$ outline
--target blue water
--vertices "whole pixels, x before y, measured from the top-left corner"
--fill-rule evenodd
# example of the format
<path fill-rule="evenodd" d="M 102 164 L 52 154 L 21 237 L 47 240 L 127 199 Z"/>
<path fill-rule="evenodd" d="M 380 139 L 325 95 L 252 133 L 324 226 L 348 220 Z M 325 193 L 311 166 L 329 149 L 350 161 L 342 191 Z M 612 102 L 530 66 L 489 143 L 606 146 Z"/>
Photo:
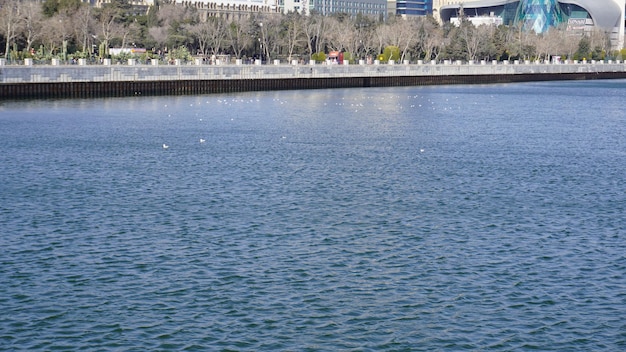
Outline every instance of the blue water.
<path fill-rule="evenodd" d="M 0 102 L 0 350 L 231 351 L 624 351 L 626 345 L 626 80 L 490 85 L 266 92 L 225 95 L 79 100 Z"/>

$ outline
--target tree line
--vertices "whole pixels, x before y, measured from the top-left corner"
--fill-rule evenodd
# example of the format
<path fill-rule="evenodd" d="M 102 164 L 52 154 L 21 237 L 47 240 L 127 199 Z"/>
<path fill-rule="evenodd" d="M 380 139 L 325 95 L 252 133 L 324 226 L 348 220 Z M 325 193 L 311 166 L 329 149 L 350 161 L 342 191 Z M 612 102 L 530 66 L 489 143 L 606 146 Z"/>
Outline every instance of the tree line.
<path fill-rule="evenodd" d="M 325 60 L 329 51 L 343 52 L 345 61 L 372 58 L 382 60 L 514 60 L 547 60 L 554 55 L 572 59 L 603 59 L 607 57 L 621 58 L 621 52 L 610 52 L 611 44 L 605 31 L 595 30 L 585 35 L 560 28 L 554 28 L 543 34 L 523 30 L 519 25 L 487 25 L 475 26 L 463 18 L 458 26 L 449 23 L 439 24 L 432 16 L 409 18 L 391 18 L 386 21 L 362 15 L 352 16 L 342 13 L 325 16 L 315 13 L 306 16 L 295 13 L 257 13 L 216 17 L 201 9 L 179 5 L 166 1 L 159 1 L 146 12 L 138 13 L 128 0 L 113 0 L 97 9 L 79 0 L 0 0 L 0 42 L 4 48 L 4 58 L 18 61 L 28 57 L 38 60 L 81 58 L 110 58 L 109 48 L 147 48 L 144 58 L 157 58 L 190 60 L 194 57 L 209 57 L 225 55 L 240 59 L 250 58 L 294 60 Z"/>

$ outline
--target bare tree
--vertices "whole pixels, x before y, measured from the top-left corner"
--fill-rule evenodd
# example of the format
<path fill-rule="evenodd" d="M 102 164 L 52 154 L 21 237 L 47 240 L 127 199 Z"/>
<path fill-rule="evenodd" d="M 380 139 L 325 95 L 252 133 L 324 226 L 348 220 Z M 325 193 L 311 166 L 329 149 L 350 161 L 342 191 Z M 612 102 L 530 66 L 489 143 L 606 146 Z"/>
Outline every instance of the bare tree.
<path fill-rule="evenodd" d="M 356 51 L 355 39 L 358 37 L 355 34 L 355 25 L 353 20 L 348 17 L 340 19 L 336 17 L 329 17 L 327 20 L 329 27 L 327 39 L 327 44 L 329 48 L 335 51 L 340 51 L 344 50 L 350 52 Z"/>
<path fill-rule="evenodd" d="M 158 19 L 159 26 L 149 29 L 149 33 L 157 43 L 163 47 L 167 46 L 168 42 L 172 44 L 187 40 L 181 32 L 181 25 L 185 23 L 191 23 L 198 19 L 194 9 L 172 3 L 159 4 Z"/>
<path fill-rule="evenodd" d="M 578 48 L 578 44 L 580 40 L 580 36 L 578 35 L 569 33 L 565 31 L 565 32 L 562 33 L 563 39 L 563 53 L 565 53 L 566 54 L 568 59 L 573 59 L 575 53 Z"/>
<path fill-rule="evenodd" d="M 213 18 L 208 20 L 202 21 L 198 23 L 186 25 L 189 32 L 198 42 L 199 49 L 200 53 L 204 56 L 208 56 L 208 49 L 211 35 Z"/>
<path fill-rule="evenodd" d="M 310 57 L 314 52 L 320 52 L 322 45 L 322 36 L 324 31 L 325 25 L 324 17 L 318 14 L 313 14 L 304 18 L 303 32 L 307 42 L 308 53 Z"/>
<path fill-rule="evenodd" d="M 415 25 L 415 21 L 410 19 L 406 20 L 402 19 L 397 19 L 389 24 L 384 32 L 387 37 L 387 45 L 392 45 L 398 47 L 401 51 L 401 55 L 400 60 L 403 61 L 410 47 L 416 43 L 417 37 L 417 29 Z"/>
<path fill-rule="evenodd" d="M 460 38 L 465 42 L 465 48 L 467 56 L 467 60 L 476 60 L 481 49 L 487 41 L 491 40 L 492 26 L 488 25 L 482 25 L 475 27 L 470 21 L 462 20 L 459 29 Z"/>
<path fill-rule="evenodd" d="M 63 60 L 67 59 L 67 52 L 69 41 L 73 35 L 73 30 L 74 26 L 70 11 L 61 11 L 54 17 L 52 19 L 58 21 L 58 32 L 57 36 L 60 40 L 61 51 Z"/>
<path fill-rule="evenodd" d="M 271 57 L 277 52 L 280 45 L 280 17 L 275 15 L 270 15 L 256 20 L 260 20 L 257 23 L 259 31 L 259 37 L 258 39 L 263 53 L 267 62 L 271 61 Z"/>
<path fill-rule="evenodd" d="M 228 25 L 226 33 L 228 37 L 230 46 L 235 54 L 235 57 L 240 58 L 242 53 L 245 48 L 249 46 L 252 42 L 251 38 L 248 34 L 251 29 L 250 22 L 237 17 L 232 19 Z"/>
<path fill-rule="evenodd" d="M 359 32 L 358 38 L 360 46 L 360 53 L 363 58 L 369 55 L 378 54 L 377 52 L 375 53 L 376 42 L 374 33 L 378 30 L 378 24 L 372 23 L 366 27 L 360 29 Z"/>
<path fill-rule="evenodd" d="M 327 44 L 329 48 L 338 51 L 344 51 L 351 54 L 356 54 L 359 50 L 359 48 L 364 46 L 363 41 L 363 36 L 359 34 L 357 23 L 354 18 L 340 18 L 332 17 L 330 21 L 328 21 L 329 27 Z"/>
<path fill-rule="evenodd" d="M 81 45 L 83 52 L 87 52 L 89 47 L 93 41 L 94 25 L 92 10 L 92 7 L 86 4 L 82 4 L 74 14 L 75 32 L 76 41 Z"/>
<path fill-rule="evenodd" d="M 377 55 L 383 52 L 383 49 L 387 42 L 387 36 L 388 38 L 387 29 L 386 31 L 387 25 L 383 25 L 378 28 L 378 29 L 374 31 L 371 39 L 372 41 L 372 47 L 374 51 L 375 54 Z"/>
<path fill-rule="evenodd" d="M 419 21 L 417 32 L 418 32 L 418 37 L 417 42 L 424 56 L 425 60 L 437 59 L 439 55 L 440 50 L 443 45 L 445 40 L 442 29 L 434 22 L 426 18 Z"/>
<path fill-rule="evenodd" d="M 484 24 L 476 27 L 475 36 L 479 37 L 478 44 L 478 50 L 477 48 L 475 59 L 483 59 L 487 60 L 492 57 L 496 55 L 497 50 L 494 37 L 496 29 L 495 25 L 488 24 Z"/>
<path fill-rule="evenodd" d="M 227 23 L 223 19 L 218 17 L 213 20 L 211 29 L 210 34 L 209 40 L 210 38 L 209 44 L 213 55 L 217 55 L 221 53 L 224 45 L 224 42 L 227 37 Z"/>
<path fill-rule="evenodd" d="M 133 43 L 139 39 L 140 35 L 140 29 L 139 25 L 135 22 L 131 22 L 118 28 L 117 36 L 121 37 L 121 47 L 124 48 L 127 46 L 127 43 L 131 43 L 134 48 L 135 44 Z"/>
<path fill-rule="evenodd" d="M 10 48 L 20 32 L 20 28 L 23 24 L 21 11 L 22 11 L 21 1 L 0 0 L 0 33 L 4 35 L 6 41 L 5 48 L 5 59 L 8 59 Z"/>
<path fill-rule="evenodd" d="M 22 25 L 23 36 L 26 42 L 26 50 L 29 51 L 35 41 L 40 39 L 45 29 L 43 25 L 43 19 L 44 21 L 41 5 L 36 2 L 29 1 L 29 2 L 24 3 L 22 21 L 23 19 L 23 27 Z"/>
<path fill-rule="evenodd" d="M 555 28 L 551 28 L 540 36 L 538 36 L 536 44 L 538 56 L 538 59 L 542 59 L 549 62 L 551 56 L 555 54 L 561 53 L 567 50 L 564 44 L 565 35 L 565 31 L 562 31 Z"/>
<path fill-rule="evenodd" d="M 66 38 L 64 26 L 63 22 L 56 17 L 52 17 L 45 19 L 42 25 L 47 29 L 42 33 L 41 40 L 44 46 L 45 53 L 49 56 L 55 55 L 65 39 Z"/>
<path fill-rule="evenodd" d="M 506 59 L 510 59 L 513 57 L 519 56 L 521 52 L 521 44 L 519 40 L 519 34 L 520 29 L 519 25 L 506 26 L 502 25 L 497 27 L 494 33 L 493 40 L 497 51 L 498 49 L 498 59 L 502 58 Z"/>
<path fill-rule="evenodd" d="M 525 60 L 529 60 L 537 57 L 537 45 L 538 35 L 533 31 L 529 31 L 523 30 L 523 26 L 519 26 L 519 30 L 518 41 L 520 50 L 519 55 Z"/>
<path fill-rule="evenodd" d="M 96 16 L 97 22 L 98 32 L 101 42 L 104 47 L 104 53 L 100 54 L 108 55 L 109 51 L 108 51 L 111 40 L 117 36 L 119 32 L 119 25 L 117 22 L 120 17 L 120 14 L 118 10 L 110 6 L 104 6 L 100 10 Z"/>
<path fill-rule="evenodd" d="M 224 40 L 227 38 L 227 23 L 219 17 L 210 17 L 203 21 L 188 26 L 189 31 L 198 41 L 200 51 L 203 55 L 207 56 L 210 50 L 213 55 L 219 54 L 222 49 Z"/>
<path fill-rule="evenodd" d="M 590 42 L 590 47 L 592 51 L 598 52 L 602 52 L 606 53 L 610 48 L 610 39 L 608 34 L 603 30 L 598 28 L 594 28 L 591 32 L 589 36 Z"/>
<path fill-rule="evenodd" d="M 289 62 L 291 62 L 294 51 L 300 44 L 304 42 L 302 29 L 304 20 L 302 16 L 297 13 L 288 13 L 283 19 L 283 25 L 282 38 L 286 47 L 288 59 Z"/>

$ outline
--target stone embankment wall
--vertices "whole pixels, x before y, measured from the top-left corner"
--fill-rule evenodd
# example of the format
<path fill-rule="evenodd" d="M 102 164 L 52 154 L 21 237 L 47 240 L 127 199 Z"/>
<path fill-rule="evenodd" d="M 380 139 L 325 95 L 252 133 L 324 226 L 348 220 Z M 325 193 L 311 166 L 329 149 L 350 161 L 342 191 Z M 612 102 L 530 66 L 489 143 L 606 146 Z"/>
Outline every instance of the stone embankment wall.
<path fill-rule="evenodd" d="M 104 65 L 0 65 L 0 98 L 59 98 L 149 95 L 193 94 L 265 90 L 304 89 L 452 84 L 479 84 L 553 80 L 626 78 L 626 64 L 619 62 L 570 63 L 549 64 L 531 63 L 483 62 L 475 64 L 446 62 L 437 64 L 319 65 Z"/>

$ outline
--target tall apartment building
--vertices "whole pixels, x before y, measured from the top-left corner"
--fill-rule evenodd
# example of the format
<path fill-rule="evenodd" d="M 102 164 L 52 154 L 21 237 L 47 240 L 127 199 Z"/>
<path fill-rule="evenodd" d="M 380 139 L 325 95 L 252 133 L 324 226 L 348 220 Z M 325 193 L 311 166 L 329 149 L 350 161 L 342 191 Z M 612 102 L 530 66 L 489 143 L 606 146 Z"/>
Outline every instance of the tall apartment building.
<path fill-rule="evenodd" d="M 278 6 L 283 13 L 292 12 L 298 12 L 304 14 L 309 14 L 314 11 L 323 15 L 329 15 L 335 13 L 345 13 L 354 16 L 360 14 L 385 19 L 387 16 L 387 0 L 278 0 Z"/>

